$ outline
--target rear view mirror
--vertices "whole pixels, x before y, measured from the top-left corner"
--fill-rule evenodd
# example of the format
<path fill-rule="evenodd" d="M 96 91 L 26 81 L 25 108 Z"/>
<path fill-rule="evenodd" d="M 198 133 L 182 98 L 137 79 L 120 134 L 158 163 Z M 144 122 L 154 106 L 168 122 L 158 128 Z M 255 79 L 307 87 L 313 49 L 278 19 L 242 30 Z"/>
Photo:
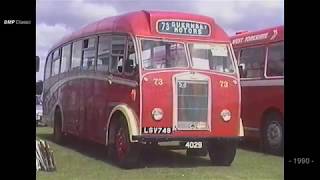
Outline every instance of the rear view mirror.
<path fill-rule="evenodd" d="M 40 66 L 39 68 L 40 64 L 40 60 L 39 56 L 36 56 L 36 72 L 39 72 Z"/>

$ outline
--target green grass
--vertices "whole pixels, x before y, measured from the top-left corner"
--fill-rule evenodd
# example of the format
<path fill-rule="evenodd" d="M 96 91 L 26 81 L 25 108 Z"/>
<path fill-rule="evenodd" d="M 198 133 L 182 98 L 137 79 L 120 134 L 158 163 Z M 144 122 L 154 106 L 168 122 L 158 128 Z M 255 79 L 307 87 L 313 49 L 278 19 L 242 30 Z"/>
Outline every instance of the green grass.
<path fill-rule="evenodd" d="M 218 167 L 210 165 L 209 157 L 203 157 L 187 158 L 184 150 L 174 151 L 151 150 L 143 154 L 142 161 L 144 166 L 137 169 L 127 170 L 121 169 L 108 161 L 105 157 L 105 152 L 103 147 L 87 143 L 81 142 L 77 140 L 73 140 L 64 146 L 57 145 L 52 140 L 52 129 L 47 127 L 39 127 L 37 130 L 37 137 L 48 141 L 54 152 L 54 156 L 56 163 L 57 171 L 53 172 L 45 172 L 41 171 L 37 172 L 36 176 L 38 180 L 100 180 L 122 180 L 126 179 L 135 180 L 145 180 L 143 179 L 154 180 L 176 179 L 191 180 L 213 179 L 222 180 L 239 180 L 243 179 L 262 180 L 279 180 L 283 179 L 283 157 L 276 156 L 240 149 L 237 150 L 237 155 L 231 167 Z"/>

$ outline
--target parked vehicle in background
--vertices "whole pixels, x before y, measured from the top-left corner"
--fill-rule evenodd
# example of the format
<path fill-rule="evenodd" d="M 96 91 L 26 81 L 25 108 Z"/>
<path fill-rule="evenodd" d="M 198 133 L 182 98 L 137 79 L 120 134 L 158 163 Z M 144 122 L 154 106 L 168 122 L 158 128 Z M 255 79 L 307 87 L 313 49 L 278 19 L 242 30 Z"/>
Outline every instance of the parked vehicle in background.
<path fill-rule="evenodd" d="M 41 96 L 40 95 L 36 95 L 36 124 L 37 126 L 42 123 L 43 111 Z"/>
<path fill-rule="evenodd" d="M 36 56 L 36 72 L 39 72 L 40 66 L 40 60 L 39 56 Z"/>
<path fill-rule="evenodd" d="M 234 159 L 239 138 L 243 135 L 240 114 L 240 88 L 239 75 L 229 37 L 215 21 L 209 17 L 184 13 L 148 11 L 139 11 L 105 19 L 91 24 L 75 32 L 58 43 L 50 50 L 46 60 L 43 95 L 44 99 L 44 117 L 54 128 L 54 137 L 58 142 L 63 140 L 65 134 L 70 134 L 108 146 L 109 153 L 121 167 L 135 167 L 143 144 L 150 143 L 159 144 L 170 141 L 181 141 L 185 149 L 201 149 L 207 146 L 211 160 L 213 164 L 230 166 Z"/>
<path fill-rule="evenodd" d="M 283 144 L 284 102 L 284 31 L 283 26 L 279 26 L 252 32 L 243 32 L 231 37 L 231 39 L 238 62 L 240 70 L 242 94 L 242 106 L 241 117 L 243 120 L 245 133 L 247 138 L 259 138 L 263 148 L 265 151 L 278 154 L 283 152 Z"/>

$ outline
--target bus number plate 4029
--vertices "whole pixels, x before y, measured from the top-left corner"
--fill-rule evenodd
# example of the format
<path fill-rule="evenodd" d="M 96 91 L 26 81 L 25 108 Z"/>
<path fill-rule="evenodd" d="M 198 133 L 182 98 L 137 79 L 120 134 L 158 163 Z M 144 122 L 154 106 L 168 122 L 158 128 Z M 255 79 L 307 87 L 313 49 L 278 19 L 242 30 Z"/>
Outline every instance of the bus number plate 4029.
<path fill-rule="evenodd" d="M 189 149 L 198 149 L 202 148 L 202 142 L 188 142 L 185 144 L 185 148 L 186 147 Z"/>

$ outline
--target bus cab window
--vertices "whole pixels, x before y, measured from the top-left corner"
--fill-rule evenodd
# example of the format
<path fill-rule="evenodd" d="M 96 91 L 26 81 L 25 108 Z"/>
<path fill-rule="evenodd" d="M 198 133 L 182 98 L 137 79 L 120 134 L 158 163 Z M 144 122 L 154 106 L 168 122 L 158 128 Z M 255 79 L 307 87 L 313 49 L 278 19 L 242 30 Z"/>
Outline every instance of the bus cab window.
<path fill-rule="evenodd" d="M 115 36 L 113 37 L 112 38 L 112 51 L 111 72 L 114 73 L 118 74 L 122 73 L 123 69 L 123 60 L 124 56 L 125 48 L 126 37 L 120 36 Z"/>
<path fill-rule="evenodd" d="M 122 73 L 122 69 L 123 63 L 122 65 L 123 61 L 123 56 L 112 56 L 111 68 L 111 72 L 114 73 Z"/>
<path fill-rule="evenodd" d="M 117 63 L 117 69 L 119 73 L 121 73 L 123 69 L 123 57 L 119 57 L 117 61 L 116 59 Z"/>
<path fill-rule="evenodd" d="M 124 71 L 129 74 L 130 74 L 134 73 L 136 66 L 136 55 L 134 47 L 134 44 L 131 38 L 129 40 L 128 38 L 127 51 L 127 57 L 125 61 L 124 67 Z"/>

